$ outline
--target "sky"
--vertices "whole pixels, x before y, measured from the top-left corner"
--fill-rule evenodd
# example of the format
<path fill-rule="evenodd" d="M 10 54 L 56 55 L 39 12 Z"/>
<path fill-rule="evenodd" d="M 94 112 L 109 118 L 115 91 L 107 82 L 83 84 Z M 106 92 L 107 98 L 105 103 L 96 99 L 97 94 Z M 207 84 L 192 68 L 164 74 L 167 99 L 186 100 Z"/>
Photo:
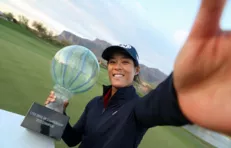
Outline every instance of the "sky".
<path fill-rule="evenodd" d="M 146 66 L 159 69 L 166 74 L 169 74 L 173 69 L 174 61 L 190 30 L 200 5 L 201 0 L 120 0 L 0 0 L 0 11 L 7 12 L 13 12 L 16 16 L 21 14 L 29 18 L 30 23 L 35 20 L 43 23 L 49 29 L 55 31 L 56 34 L 60 34 L 64 30 L 69 31 L 81 37 L 93 40 L 97 38 L 110 42 L 112 44 L 131 44 L 137 49 L 139 56 L 140 63 L 145 64 Z M 228 14 L 231 14 L 231 1 L 229 0 L 224 11 L 221 22 L 222 29 L 231 29 L 231 19 L 229 19 Z"/>

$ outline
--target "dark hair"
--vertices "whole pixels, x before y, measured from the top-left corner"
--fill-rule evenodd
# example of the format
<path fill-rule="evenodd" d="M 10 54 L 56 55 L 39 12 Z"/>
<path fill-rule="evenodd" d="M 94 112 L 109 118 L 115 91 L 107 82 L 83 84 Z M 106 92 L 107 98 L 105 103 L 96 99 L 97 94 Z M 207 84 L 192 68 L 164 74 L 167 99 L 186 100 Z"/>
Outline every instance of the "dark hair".
<path fill-rule="evenodd" d="M 142 84 L 142 82 L 140 78 L 140 75 L 138 73 L 136 76 L 135 74 L 133 81 L 139 84 Z"/>

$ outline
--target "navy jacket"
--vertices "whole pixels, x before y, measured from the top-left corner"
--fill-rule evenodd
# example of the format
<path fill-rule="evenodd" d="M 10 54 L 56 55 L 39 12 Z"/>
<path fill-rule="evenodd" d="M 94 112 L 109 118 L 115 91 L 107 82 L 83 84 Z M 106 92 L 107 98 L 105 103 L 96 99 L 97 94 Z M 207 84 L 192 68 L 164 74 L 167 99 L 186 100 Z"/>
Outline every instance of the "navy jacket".
<path fill-rule="evenodd" d="M 119 89 L 111 99 L 106 109 L 104 108 L 103 101 L 103 97 L 108 90 L 112 86 L 104 86 L 104 92 L 103 96 L 96 97 L 89 102 L 86 107 L 82 115 L 77 123 L 72 127 L 69 123 L 67 126 L 62 137 L 65 143 L 70 147 L 75 146 L 81 142 L 79 148 L 137 148 L 141 140 L 148 128 L 164 125 L 181 126 L 186 124 L 190 124 L 190 121 L 186 119 L 179 108 L 171 74 L 166 80 L 159 84 L 157 88 L 153 90 L 145 96 L 141 98 L 137 95 L 134 87 L 132 86 Z"/>

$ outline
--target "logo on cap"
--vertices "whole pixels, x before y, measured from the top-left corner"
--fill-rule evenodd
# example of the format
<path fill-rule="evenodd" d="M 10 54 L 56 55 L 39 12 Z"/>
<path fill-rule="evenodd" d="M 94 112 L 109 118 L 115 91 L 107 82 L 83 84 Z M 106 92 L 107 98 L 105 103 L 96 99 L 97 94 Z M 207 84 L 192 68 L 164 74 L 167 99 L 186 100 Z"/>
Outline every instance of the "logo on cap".
<path fill-rule="evenodd" d="M 119 46 L 127 49 L 131 49 L 133 47 L 131 45 L 125 44 L 119 44 Z"/>

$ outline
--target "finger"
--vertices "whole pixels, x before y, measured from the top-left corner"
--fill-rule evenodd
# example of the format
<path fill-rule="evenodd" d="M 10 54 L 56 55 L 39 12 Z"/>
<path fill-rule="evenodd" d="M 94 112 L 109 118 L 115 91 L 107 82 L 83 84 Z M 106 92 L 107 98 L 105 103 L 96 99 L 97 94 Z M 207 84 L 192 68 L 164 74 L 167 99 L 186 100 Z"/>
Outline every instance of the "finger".
<path fill-rule="evenodd" d="M 189 35 L 189 38 L 194 37 L 207 37 L 212 36 L 217 34 L 220 29 L 219 25 L 220 23 L 221 16 L 225 5 L 226 4 L 226 0 L 202 0 L 200 7 L 191 31 Z"/>
<path fill-rule="evenodd" d="M 51 91 L 49 96 L 54 96 L 55 95 L 54 91 Z"/>
<path fill-rule="evenodd" d="M 48 97 L 49 99 L 53 99 L 57 97 L 54 95 L 49 95 Z"/>
<path fill-rule="evenodd" d="M 47 99 L 44 104 L 46 105 L 50 103 L 55 101 L 55 99 L 51 98 L 53 99 Z"/>
<path fill-rule="evenodd" d="M 54 96 L 50 95 L 49 95 L 47 99 L 48 100 L 50 100 L 54 98 Z"/>
<path fill-rule="evenodd" d="M 224 31 L 223 31 L 225 36 L 229 38 L 230 40 L 231 38 L 231 30 L 226 30 Z"/>
<path fill-rule="evenodd" d="M 53 102 L 57 99 L 53 98 L 52 98 L 48 101 Z"/>
<path fill-rule="evenodd" d="M 45 105 L 49 104 L 50 101 L 46 100 L 48 101 L 45 101 L 44 105 L 45 103 Z"/>
<path fill-rule="evenodd" d="M 56 99 L 56 97 L 53 93 L 53 95 L 49 95 L 48 98 L 48 100 L 52 100 Z"/>
<path fill-rule="evenodd" d="M 70 103 L 66 101 L 64 103 L 65 107 L 66 106 Z"/>
<path fill-rule="evenodd" d="M 64 103 L 64 108 L 68 108 L 67 107 L 69 104 L 68 100 L 67 102 L 66 100 Z"/>

